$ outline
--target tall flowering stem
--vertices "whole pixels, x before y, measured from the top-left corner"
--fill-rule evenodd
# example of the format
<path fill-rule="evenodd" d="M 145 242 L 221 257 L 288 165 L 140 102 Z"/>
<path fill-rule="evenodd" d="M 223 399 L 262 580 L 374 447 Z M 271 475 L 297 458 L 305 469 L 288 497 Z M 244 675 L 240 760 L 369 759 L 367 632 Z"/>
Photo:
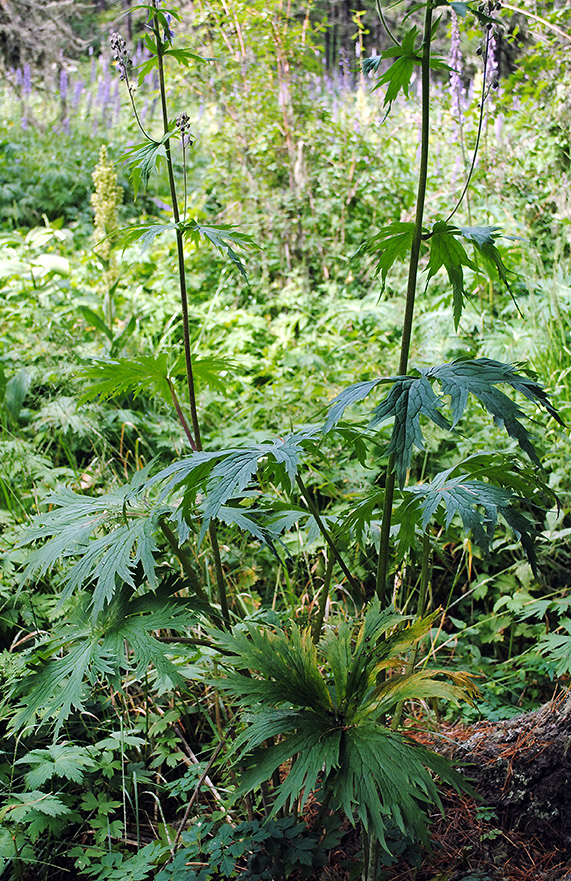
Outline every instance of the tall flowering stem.
<path fill-rule="evenodd" d="M 203 449 L 198 417 L 191 348 L 189 326 L 188 300 L 184 254 L 183 232 L 180 226 L 180 217 L 170 142 L 170 138 L 166 137 L 164 141 L 169 184 L 172 203 L 173 217 L 176 227 L 176 239 L 181 307 L 183 326 L 183 342 L 192 426 L 193 441 L 191 445 L 196 452 Z M 166 90 L 164 68 L 164 59 L 165 43 L 161 35 L 158 17 L 155 11 L 152 17 L 152 23 L 156 44 L 159 84 L 159 89 L 164 136 L 168 135 L 170 130 L 166 98 Z M 226 588 L 216 528 L 212 522 L 209 528 L 219 600 L 224 620 L 228 625 L 230 619 L 226 592 Z M 181 138 L 186 135 L 181 129 Z"/>
<path fill-rule="evenodd" d="M 464 136 L 464 112 L 463 101 L 465 92 L 461 76 L 462 62 L 462 57 L 460 39 L 460 32 L 457 13 L 452 9 L 451 14 L 451 38 L 449 62 L 451 69 L 449 79 L 451 106 L 455 129 L 457 131 L 465 174 L 469 173 Z M 470 205 L 467 191 L 466 196 L 468 217 L 470 220 Z"/>
<path fill-rule="evenodd" d="M 424 23 L 424 38 L 421 68 L 422 80 L 421 107 L 422 111 L 421 132 L 421 146 L 414 230 L 410 256 L 399 366 L 399 375 L 405 375 L 407 371 L 412 332 L 419 263 L 422 238 L 422 229 L 427 186 L 430 126 L 430 63 L 433 13 L 433 0 L 427 0 Z M 380 544 L 376 581 L 376 591 L 381 601 L 385 600 L 390 550 L 390 534 L 396 476 L 395 471 L 395 456 L 391 455 L 388 466 L 382 517 Z"/>

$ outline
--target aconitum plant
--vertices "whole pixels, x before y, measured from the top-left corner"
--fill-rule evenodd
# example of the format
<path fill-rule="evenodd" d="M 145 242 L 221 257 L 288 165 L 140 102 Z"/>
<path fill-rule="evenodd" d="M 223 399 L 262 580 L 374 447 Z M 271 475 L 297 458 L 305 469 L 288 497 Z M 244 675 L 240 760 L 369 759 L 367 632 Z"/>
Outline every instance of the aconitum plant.
<path fill-rule="evenodd" d="M 495 273 L 510 290 L 510 278 L 498 246 L 502 233 L 497 227 L 456 225 L 476 162 L 488 83 L 488 56 L 496 4 L 481 9 L 468 2 L 427 0 L 418 7 L 424 18 L 397 35 L 386 26 L 390 49 L 363 62 L 365 73 L 376 75 L 386 117 L 397 98 L 414 96 L 413 75 L 420 78 L 421 125 L 415 209 L 411 218 L 392 220 L 364 241 L 355 259 L 374 259 L 383 287 L 397 260 L 408 266 L 397 375 L 350 382 L 330 403 L 326 420 L 235 449 L 205 448 L 198 382 L 222 382 L 228 363 L 202 356 L 190 328 L 186 247 L 216 247 L 244 277 L 246 273 L 239 251 L 256 247 L 248 236 L 225 224 L 206 225 L 191 213 L 187 196 L 186 158 L 194 140 L 187 107 L 168 108 L 165 60 L 190 68 L 208 61 L 174 44 L 178 11 L 156 2 L 146 3 L 148 59 L 136 67 L 125 39 L 117 33 L 111 40 L 117 70 L 127 92 L 141 138 L 123 157 L 136 187 L 147 186 L 159 162 L 167 169 L 171 213 L 159 222 L 140 224 L 118 233 L 120 243 L 149 245 L 159 236 L 170 237 L 175 248 L 182 349 L 96 361 L 82 373 L 82 402 L 145 393 L 161 397 L 178 416 L 188 453 L 154 474 L 152 462 L 125 484 L 99 496 L 61 489 L 28 530 L 22 542 L 34 545 L 23 574 L 25 584 L 62 564 L 62 601 L 77 603 L 78 619 L 50 638 L 51 651 L 38 644 L 13 729 L 53 724 L 58 738 L 71 714 L 85 710 L 89 683 L 106 679 L 115 689 L 127 671 L 148 690 L 149 670 L 155 670 L 156 689 L 183 690 L 182 660 L 188 644 L 197 651 L 195 667 L 218 695 L 211 728 L 220 743 L 234 742 L 225 758 L 231 796 L 223 808 L 269 817 L 285 811 L 298 816 L 312 791 L 320 805 L 314 831 L 324 832 L 335 814 L 343 813 L 359 830 L 363 841 L 363 880 L 376 881 L 390 826 L 405 838 L 426 839 L 428 805 L 438 799 L 432 771 L 460 790 L 461 778 L 445 761 L 417 745 L 400 728 L 403 702 L 410 699 L 462 700 L 474 692 L 467 676 L 418 666 L 418 648 L 441 612 L 429 608 L 432 553 L 454 520 L 487 553 L 500 517 L 520 540 L 535 573 L 534 522 L 525 513 L 544 485 L 526 414 L 513 394 L 555 419 L 560 419 L 541 384 L 513 365 L 467 355 L 448 363 L 412 367 L 410 354 L 417 298 L 441 270 L 449 286 L 452 326 L 459 326 L 472 274 Z M 443 216 L 431 215 L 427 195 L 431 132 L 431 71 L 449 69 L 432 48 L 445 14 L 471 17 L 483 31 L 483 85 L 479 128 L 461 189 Z M 265 546 L 282 565 L 284 531 L 307 525 L 320 536 L 327 556 L 322 591 L 305 629 L 268 608 L 251 617 L 233 595 L 220 550 L 220 532 L 231 543 L 234 530 Z M 470 399 L 475 399 L 518 447 L 522 457 L 479 451 L 425 481 L 410 478 L 415 452 L 424 449 L 427 423 L 448 434 L 462 426 Z M 385 472 L 335 519 L 328 516 L 307 484 L 314 462 L 341 445 L 363 460 L 378 461 L 379 447 L 385 455 Z M 395 605 L 395 571 L 420 548 L 418 591 L 405 616 Z M 150 130 L 140 114 L 134 86 L 151 73 L 158 76 L 161 116 L 159 133 Z M 355 615 L 326 619 L 325 612 L 334 575 L 343 581 L 359 606 Z M 353 572 L 347 550 L 368 546 L 374 559 L 373 587 L 368 593 Z M 184 836 L 180 829 L 167 845 L 158 842 L 151 859 L 163 864 L 159 878 L 172 877 Z M 367 423 L 345 421 L 350 407 L 381 391 Z M 212 561 L 213 583 L 196 550 L 206 544 Z M 232 706 L 226 732 L 218 700 Z"/>

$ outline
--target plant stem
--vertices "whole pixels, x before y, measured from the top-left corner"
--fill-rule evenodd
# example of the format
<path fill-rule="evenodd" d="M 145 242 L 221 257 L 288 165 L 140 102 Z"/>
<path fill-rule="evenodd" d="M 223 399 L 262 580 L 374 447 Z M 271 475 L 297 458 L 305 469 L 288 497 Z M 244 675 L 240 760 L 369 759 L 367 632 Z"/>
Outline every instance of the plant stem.
<path fill-rule="evenodd" d="M 335 559 L 338 563 L 352 588 L 362 595 L 362 589 L 358 583 L 351 574 L 342 558 L 330 533 L 322 519 L 316 506 L 301 477 L 298 472 L 296 476 L 296 481 L 303 497 L 310 511 L 313 516 L 320 531 L 327 543 Z"/>
<path fill-rule="evenodd" d="M 398 41 L 393 34 L 389 26 L 383 11 L 382 6 L 381 0 L 376 0 L 376 9 L 386 34 L 394 45 L 399 45 Z"/>
<path fill-rule="evenodd" d="M 197 408 L 190 341 L 188 305 L 183 240 L 183 231 L 180 227 L 180 218 L 170 143 L 170 139 L 166 138 L 164 142 L 174 221 L 176 225 L 176 238 L 183 331 L 183 341 L 194 444 L 193 450 L 202 451 L 202 444 Z M 160 32 L 158 17 L 154 13 L 153 26 L 157 49 L 157 60 L 164 136 L 169 132 L 169 127 L 164 70 L 164 46 Z M 209 529 L 215 567 L 218 596 L 224 620 L 229 625 L 229 616 L 225 583 L 215 525 L 211 523 Z"/>
<path fill-rule="evenodd" d="M 185 575 L 195 593 L 201 600 L 209 605 L 209 599 L 202 586 L 186 554 L 179 545 L 175 534 L 168 524 L 165 517 L 163 516 L 159 518 L 159 525 L 172 551 L 178 560 Z"/>
<path fill-rule="evenodd" d="M 334 562 L 334 555 L 330 553 L 327 560 L 326 570 L 324 576 L 317 616 L 312 628 L 312 639 L 315 645 L 318 643 L 320 636 L 327 605 L 327 601 L 329 596 L 329 591 Z"/>
<path fill-rule="evenodd" d="M 197 447 L 178 400 L 173 383 L 168 379 L 168 383 L 172 401 L 186 436 L 193 451 L 197 452 Z"/>
<path fill-rule="evenodd" d="M 490 32 L 486 31 L 486 43 L 484 53 L 482 89 L 480 104 L 480 109 L 476 139 L 471 162 L 463 189 L 453 209 L 447 217 L 445 222 L 448 223 L 456 213 L 461 205 L 467 193 L 475 167 L 478 154 L 483 127 L 484 111 L 485 102 L 487 97 L 487 71 L 490 37 Z"/>
<path fill-rule="evenodd" d="M 430 540 L 429 535 L 426 531 L 423 536 L 421 571 L 421 578 L 417 611 L 417 617 L 421 618 L 425 615 L 426 609 L 426 601 L 430 579 Z M 391 724 L 391 728 L 395 730 L 400 726 L 404 705 L 404 700 L 397 705 Z M 413 672 L 417 662 L 419 653 L 419 643 L 417 642 L 414 647 L 410 660 L 407 666 L 409 674 Z"/>
<path fill-rule="evenodd" d="M 183 339 L 189 396 L 194 436 L 197 449 L 202 449 L 198 421 L 190 341 L 188 310 L 188 297 L 187 293 L 183 241 L 183 232 L 178 227 L 180 219 L 173 164 L 169 137 L 164 142 L 174 222 L 177 226 L 176 238 L 181 304 L 183 323 Z M 159 86 L 164 136 L 169 132 L 168 109 L 167 111 L 163 51 L 164 45 L 161 38 L 157 16 L 154 15 L 154 30 L 157 48 L 157 55 L 159 82 Z"/>
<path fill-rule="evenodd" d="M 222 740 L 218 745 L 210 759 L 205 769 L 197 783 L 194 791 L 185 811 L 185 813 L 180 823 L 173 845 L 171 853 L 173 857 L 176 850 L 183 831 L 191 811 L 192 807 L 198 796 L 201 786 L 208 776 L 211 769 L 224 744 Z"/>
<path fill-rule="evenodd" d="M 413 323 L 414 309 L 422 235 L 422 228 L 427 184 L 430 123 L 430 60 L 433 1 L 428 0 L 426 7 L 424 27 L 424 39 L 422 63 L 422 98 L 421 151 L 416 206 L 415 223 L 410 257 L 399 367 L 399 375 L 406 375 L 408 364 Z M 390 533 L 395 483 L 395 456 L 391 455 L 388 465 L 382 518 L 380 544 L 376 584 L 376 592 L 382 604 L 385 600 L 390 547 Z"/>
<path fill-rule="evenodd" d="M 215 524 L 211 522 L 209 526 L 209 532 L 213 553 L 219 600 L 224 620 L 228 627 L 230 624 L 230 619 L 226 593 L 224 576 L 222 566 L 219 546 Z"/>

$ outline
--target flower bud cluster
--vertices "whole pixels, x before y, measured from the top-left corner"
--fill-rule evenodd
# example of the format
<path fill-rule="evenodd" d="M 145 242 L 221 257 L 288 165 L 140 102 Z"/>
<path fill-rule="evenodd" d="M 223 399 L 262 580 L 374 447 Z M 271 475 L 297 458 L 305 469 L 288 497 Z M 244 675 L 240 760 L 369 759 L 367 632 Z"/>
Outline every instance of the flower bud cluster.
<path fill-rule="evenodd" d="M 114 59 L 117 63 L 120 73 L 120 80 L 127 80 L 129 71 L 133 65 L 132 59 L 128 51 L 126 42 L 122 36 L 115 32 L 110 36 L 110 44 Z"/>
<path fill-rule="evenodd" d="M 194 141 L 194 137 L 190 129 L 190 118 L 187 113 L 183 111 L 177 116 L 175 124 L 180 132 L 182 141 L 184 147 L 191 145 Z"/>
<path fill-rule="evenodd" d="M 497 29 L 492 22 L 487 22 L 485 26 L 487 32 L 486 36 L 480 43 L 476 51 L 477 56 L 482 56 L 486 53 L 488 61 L 488 77 L 491 89 L 497 90 L 499 86 L 499 67 L 498 60 L 499 46 L 496 37 Z M 488 2 L 482 3 L 478 6 L 478 12 L 490 17 L 497 11 L 502 8 L 501 0 L 488 0 Z"/>

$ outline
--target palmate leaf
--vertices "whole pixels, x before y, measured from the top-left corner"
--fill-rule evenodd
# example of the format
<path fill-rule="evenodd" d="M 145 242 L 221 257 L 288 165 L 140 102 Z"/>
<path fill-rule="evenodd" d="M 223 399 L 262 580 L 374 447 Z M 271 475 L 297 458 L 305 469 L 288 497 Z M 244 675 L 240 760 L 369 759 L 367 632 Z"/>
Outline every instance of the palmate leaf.
<path fill-rule="evenodd" d="M 462 313 L 464 290 L 463 265 L 477 271 L 477 266 L 468 256 L 463 246 L 458 240 L 457 236 L 459 231 L 454 227 L 442 221 L 438 221 L 433 225 L 430 240 L 430 253 L 428 265 L 428 281 L 432 278 L 441 267 L 445 268 L 452 286 L 453 294 L 453 307 L 454 325 L 457 330 Z"/>
<path fill-rule="evenodd" d="M 161 158 L 166 158 L 166 151 L 165 142 L 172 136 L 176 127 L 174 122 L 160 141 L 146 141 L 128 148 L 120 159 L 129 169 L 134 188 L 135 199 L 140 185 L 146 186 L 151 175 L 158 165 Z"/>
<path fill-rule="evenodd" d="M 486 227 L 460 227 L 459 232 L 461 236 L 470 242 L 489 268 L 495 267 L 499 277 L 508 289 L 510 288 L 508 271 L 503 261 L 500 253 L 495 243 L 500 234 L 500 228 L 496 226 L 488 226 Z"/>
<path fill-rule="evenodd" d="M 227 374 L 235 372 L 238 366 L 236 361 L 231 358 L 216 356 L 203 356 L 196 354 L 192 354 L 192 370 L 195 383 L 199 385 L 203 384 L 207 386 L 221 390 L 227 389 Z M 186 376 L 186 365 L 184 353 L 181 353 L 170 370 L 170 376 Z"/>
<path fill-rule="evenodd" d="M 217 519 L 227 525 L 235 525 L 244 532 L 248 533 L 270 549 L 279 561 L 280 559 L 276 546 L 280 543 L 280 535 L 282 530 L 278 531 L 274 524 L 273 512 L 247 509 L 226 505 L 221 505 L 217 513 Z"/>
<path fill-rule="evenodd" d="M 332 402 L 327 420 L 324 426 L 324 432 L 329 431 L 342 417 L 347 406 L 366 397 L 375 386 L 381 383 L 392 383 L 388 396 L 372 411 L 374 415 L 368 427 L 375 427 L 390 418 L 394 418 L 394 425 L 387 451 L 395 456 L 395 469 L 399 485 L 403 486 L 406 478 L 406 474 L 411 462 L 413 446 L 423 450 L 424 444 L 420 421 L 420 415 L 425 416 L 444 429 L 450 429 L 451 425 L 440 412 L 441 402 L 434 393 L 429 381 L 422 374 L 418 377 L 411 376 L 383 377 L 367 382 L 354 384 L 341 392 Z"/>
<path fill-rule="evenodd" d="M 470 700 L 470 696 L 479 693 L 469 674 L 437 669 L 427 669 L 414 672 L 394 675 L 380 684 L 375 690 L 375 700 L 366 708 L 361 717 L 372 716 L 377 718 L 379 714 L 389 713 L 401 702 L 409 700 L 429 700 L 434 699 L 443 700 L 460 707 L 460 701 Z M 437 679 L 438 675 L 446 676 L 446 679 Z"/>
<path fill-rule="evenodd" d="M 50 817 L 59 817 L 70 813 L 71 809 L 59 798 L 55 795 L 35 790 L 21 794 L 11 793 L 8 803 L 4 804 L 0 810 L 0 823 L 9 820 L 16 823 L 21 822 L 38 812 Z"/>
<path fill-rule="evenodd" d="M 393 377 L 387 378 L 379 377 L 372 380 L 355 383 L 345 389 L 336 396 L 330 404 L 328 416 L 323 429 L 325 433 L 329 432 L 339 421 L 342 418 L 347 407 L 364 399 L 378 385 L 382 383 L 391 383 L 406 377 Z"/>
<path fill-rule="evenodd" d="M 96 764 L 88 748 L 79 746 L 69 743 L 53 743 L 45 749 L 34 749 L 21 758 L 17 760 L 16 764 L 24 764 L 31 768 L 25 775 L 26 785 L 32 789 L 37 789 L 47 781 L 57 777 L 80 783 L 84 779 L 85 771 L 95 768 Z"/>
<path fill-rule="evenodd" d="M 236 657 L 225 657 L 225 663 L 240 669 L 260 671 L 262 678 L 258 679 L 240 673 L 230 674 L 221 683 L 222 689 L 230 692 L 248 707 L 252 698 L 263 700 L 275 706 L 286 703 L 298 706 L 320 707 L 325 710 L 332 709 L 331 698 L 319 669 L 317 661 L 317 650 L 309 632 L 303 632 L 294 624 L 290 634 L 260 630 L 255 625 L 245 625 L 245 631 L 216 634 L 216 642 L 226 653 Z"/>
<path fill-rule="evenodd" d="M 168 353 L 164 352 L 156 355 L 142 355 L 135 358 L 96 359 L 92 363 L 81 370 L 77 376 L 88 384 L 79 397 L 79 404 L 96 399 L 105 400 L 129 394 L 136 397 L 143 393 L 149 393 L 160 396 L 169 404 L 173 402 L 172 389 L 173 378 L 180 375 L 186 375 L 186 362 L 183 354 L 171 365 Z M 206 385 L 221 388 L 225 387 L 223 376 L 236 366 L 232 359 L 192 356 L 193 377 L 196 383 L 202 382 Z"/>
<path fill-rule="evenodd" d="M 458 16 L 465 17 L 469 8 L 469 3 L 464 0 L 451 0 L 450 6 L 456 13 Z"/>
<path fill-rule="evenodd" d="M 163 222 L 165 223 L 143 224 L 133 225 L 117 231 L 113 234 L 117 241 L 122 247 L 123 251 L 132 244 L 139 243 L 142 252 L 146 251 L 158 236 L 166 232 L 175 230 L 177 225 L 173 222 Z"/>
<path fill-rule="evenodd" d="M 347 406 L 366 397 L 378 384 L 393 383 L 389 393 L 373 411 L 370 427 L 375 427 L 390 418 L 394 418 L 394 424 L 387 452 L 394 455 L 396 475 L 400 486 L 404 485 L 407 471 L 410 466 L 413 447 L 424 448 L 420 417 L 424 416 L 440 427 L 449 430 L 455 427 L 465 412 L 469 394 L 474 395 L 492 416 L 497 424 L 505 428 L 510 437 L 514 438 L 534 463 L 540 464 L 528 431 L 521 421 L 526 415 L 508 396 L 495 387 L 499 384 L 506 384 L 543 408 L 562 425 L 561 419 L 543 387 L 529 377 L 517 372 L 516 367 L 486 358 L 471 359 L 465 358 L 420 371 L 420 376 L 400 376 L 389 378 L 382 377 L 362 383 L 357 383 L 344 390 L 331 402 L 329 414 L 324 427 L 325 432 L 330 430 L 342 417 Z M 433 380 L 438 380 L 444 396 L 450 396 L 451 424 L 440 412 L 444 404 L 443 398 L 435 395 L 430 384 Z"/>
<path fill-rule="evenodd" d="M 79 404 L 96 399 L 105 400 L 127 394 L 131 394 L 136 397 L 143 393 L 152 393 L 161 397 L 168 403 L 172 402 L 170 379 L 168 364 L 168 354 L 164 352 L 157 355 L 143 355 L 136 358 L 119 358 L 112 360 L 97 359 L 90 365 L 83 368 L 78 377 L 88 385 L 79 396 Z"/>
<path fill-rule="evenodd" d="M 387 397 L 374 409 L 370 426 L 374 427 L 394 416 L 394 424 L 387 452 L 395 455 L 395 472 L 400 486 L 404 485 L 406 474 L 411 462 L 413 446 L 424 450 L 424 443 L 420 423 L 420 415 L 428 418 L 441 428 L 450 429 L 450 424 L 439 412 L 440 401 L 435 395 L 429 382 L 422 375 L 417 378 L 406 377 L 395 381 Z"/>
<path fill-rule="evenodd" d="M 214 226 L 201 225 L 195 219 L 180 225 L 184 236 L 192 241 L 198 248 L 202 238 L 207 239 L 215 248 L 227 256 L 238 270 L 245 280 L 247 280 L 246 270 L 235 248 L 239 248 L 247 250 L 258 247 L 250 235 L 239 232 L 234 226 L 227 224 L 221 224 Z"/>
<path fill-rule="evenodd" d="M 394 221 L 380 230 L 377 234 L 364 242 L 356 252 L 353 259 L 366 252 L 373 255 L 377 258 L 376 272 L 381 274 L 383 292 L 385 287 L 388 272 L 396 261 L 404 258 L 409 254 L 412 242 L 415 224 L 411 222 Z"/>
<path fill-rule="evenodd" d="M 161 587 L 155 594 L 136 595 L 126 584 L 117 591 L 106 610 L 92 626 L 85 625 L 86 603 L 80 603 L 75 612 L 73 620 L 57 626 L 49 639 L 39 641 L 29 656 L 29 672 L 18 680 L 10 697 L 21 696 L 21 702 L 11 721 L 11 728 L 19 730 L 33 724 L 37 716 L 43 722 L 54 722 L 56 735 L 73 711 L 82 711 L 93 687 L 99 682 L 112 684 L 114 689 L 122 689 L 121 675 L 128 670 L 142 680 L 150 666 L 158 675 L 159 688 L 170 689 L 183 683 L 183 678 L 169 656 L 173 651 L 173 645 L 162 644 L 155 635 L 160 629 L 183 630 L 195 623 L 202 607 L 198 601 L 172 596 L 172 586 Z M 178 645 L 175 651 L 179 655 L 188 649 Z M 177 589 L 184 587 L 185 582 L 176 585 Z"/>
<path fill-rule="evenodd" d="M 382 85 L 388 85 L 384 99 L 384 105 L 390 105 L 396 98 L 401 90 L 407 97 L 414 67 L 421 64 L 422 58 L 416 46 L 418 34 L 418 29 L 413 26 L 404 36 L 401 44 L 390 48 L 381 53 L 381 59 L 395 58 L 389 68 L 379 79 L 373 90 L 379 89 Z"/>
<path fill-rule="evenodd" d="M 542 635 L 539 640 L 535 650 L 542 659 L 544 664 L 548 664 L 553 670 L 554 675 L 558 677 L 568 676 L 571 671 L 571 635 L 569 632 L 569 618 L 566 618 L 563 624 L 568 633 L 551 633 Z"/>
<path fill-rule="evenodd" d="M 165 509 L 141 509 L 134 511 L 127 507 L 140 492 L 151 464 L 137 473 L 130 483 L 103 496 L 97 497 L 82 496 L 69 489 L 61 489 L 47 499 L 51 506 L 50 510 L 35 517 L 30 527 L 24 530 L 19 546 L 25 546 L 42 539 L 46 541 L 32 550 L 21 578 L 21 586 L 45 574 L 62 559 L 79 558 L 66 569 L 62 603 L 76 590 L 88 584 L 95 584 L 91 602 L 94 618 L 115 593 L 118 578 L 133 586 L 133 570 L 140 563 L 151 588 L 157 586 L 154 555 L 156 548 L 154 536 L 158 520 Z"/>
<path fill-rule="evenodd" d="M 427 369 L 423 373 L 429 379 L 436 378 L 440 384 L 443 394 L 450 395 L 454 427 L 458 422 L 465 410 L 469 393 L 474 395 L 492 416 L 497 424 L 505 428 L 510 437 L 514 438 L 532 461 L 539 465 L 539 459 L 532 445 L 529 433 L 519 419 L 525 418 L 525 413 L 506 395 L 495 387 L 499 384 L 506 384 L 546 410 L 559 424 L 563 425 L 561 418 L 550 401 L 545 389 L 534 380 L 517 372 L 516 367 L 486 358 L 459 359 L 440 366 Z"/>
<path fill-rule="evenodd" d="M 368 832 L 376 835 L 382 847 L 390 852 L 385 836 L 388 817 L 396 824 L 402 833 L 422 842 L 427 842 L 427 821 L 426 808 L 434 806 L 442 812 L 442 805 L 432 771 L 458 792 L 469 788 L 459 773 L 454 770 L 447 761 L 397 732 L 393 732 L 369 720 L 345 731 L 344 752 L 347 757 L 332 781 L 333 795 L 350 818 L 355 814 Z"/>
<path fill-rule="evenodd" d="M 21 678 L 22 701 L 11 721 L 11 727 L 15 730 L 20 730 L 33 724 L 37 713 L 46 719 L 55 718 L 55 730 L 57 735 L 64 721 L 74 710 L 81 711 L 87 699 L 86 681 L 111 676 L 116 672 L 109 657 L 102 652 L 98 644 L 92 640 L 92 632 L 86 628 L 76 627 L 70 637 L 72 641 L 68 651 L 60 658 L 61 651 L 68 642 L 66 638 L 55 639 L 46 644 L 41 644 L 40 665 L 39 670 Z"/>
<path fill-rule="evenodd" d="M 174 49 L 170 47 L 163 51 L 163 56 L 172 58 L 184 67 L 188 68 L 194 63 L 207 63 L 217 60 L 214 58 L 204 57 L 197 54 L 188 49 Z M 137 66 L 138 78 L 138 86 L 141 86 L 146 76 L 158 67 L 158 59 L 156 54 L 156 46 L 153 41 L 152 45 L 155 45 L 155 50 L 150 58 L 141 64 Z"/>
<path fill-rule="evenodd" d="M 528 500 L 517 495 L 512 489 L 473 479 L 467 473 L 457 473 L 458 465 L 439 474 L 427 484 L 420 484 L 405 488 L 403 500 L 396 514 L 397 520 L 410 523 L 419 519 L 415 514 L 415 509 L 419 513 L 421 530 L 426 530 L 431 520 L 435 517 L 448 529 L 454 517 L 459 517 L 465 530 L 486 555 L 496 529 L 499 514 L 513 531 L 522 544 L 534 573 L 538 577 L 537 562 L 534 544 L 536 533 L 533 523 L 521 513 L 520 505 L 529 504 Z M 410 543 L 410 534 L 405 530 L 399 536 L 399 547 L 401 552 L 405 550 L 404 545 Z"/>
<path fill-rule="evenodd" d="M 199 491 L 204 494 L 204 501 L 201 507 L 203 518 L 201 533 L 203 537 L 212 519 L 217 517 L 222 507 L 231 500 L 239 498 L 250 485 L 260 466 L 270 470 L 275 480 L 292 489 L 304 444 L 319 433 L 315 426 L 290 435 L 284 439 L 243 448 L 234 448 L 222 451 L 208 452 L 198 452 L 162 470 L 148 482 L 148 487 L 160 481 L 167 481 L 159 499 L 163 500 L 174 490 L 183 490 L 182 512 L 190 517 Z"/>
<path fill-rule="evenodd" d="M 179 49 L 167 48 L 164 53 L 164 57 L 171 57 L 184 67 L 189 68 L 192 63 L 207 64 L 216 61 L 217 59 L 213 57 L 204 57 L 197 54 L 186 48 Z"/>

